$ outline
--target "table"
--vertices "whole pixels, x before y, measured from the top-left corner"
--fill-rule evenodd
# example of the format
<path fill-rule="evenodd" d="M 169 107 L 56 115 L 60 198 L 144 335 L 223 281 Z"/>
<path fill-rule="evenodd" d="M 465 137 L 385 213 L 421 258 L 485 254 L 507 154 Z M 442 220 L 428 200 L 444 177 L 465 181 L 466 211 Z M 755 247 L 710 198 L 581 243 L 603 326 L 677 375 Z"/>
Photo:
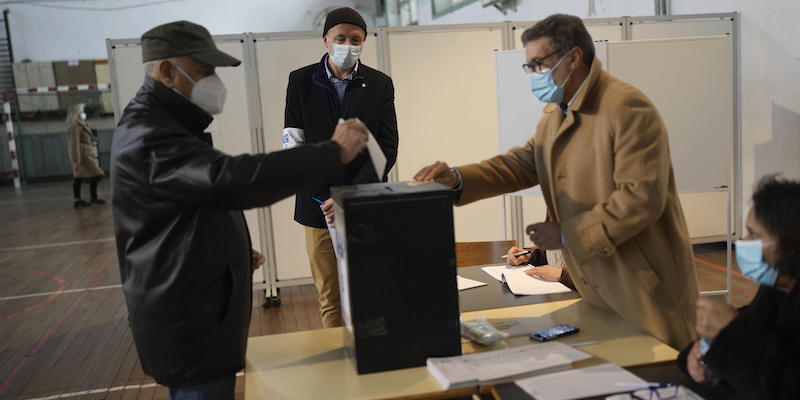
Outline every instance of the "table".
<path fill-rule="evenodd" d="M 245 399 L 310 399 L 315 398 L 338 399 L 363 399 L 416 397 L 469 395 L 477 392 L 480 388 L 467 388 L 445 393 L 441 387 L 429 374 L 425 366 L 363 375 L 358 375 L 351 360 L 347 358 L 343 346 L 342 328 L 326 329 L 249 338 L 245 373 Z M 479 313 L 487 319 L 515 319 L 531 331 L 565 323 L 578 326 L 582 332 L 559 339 L 566 344 L 596 340 L 600 343 L 579 348 L 595 357 L 573 364 L 576 369 L 610 362 L 626 367 L 673 361 L 678 353 L 675 349 L 640 331 L 615 314 L 598 309 L 582 299 L 571 299 L 552 302 L 484 310 Z M 517 337 L 489 347 L 465 343 L 461 346 L 464 354 L 532 343 L 527 337 Z M 463 312 L 462 319 L 473 320 L 475 312 Z"/>
<path fill-rule="evenodd" d="M 481 270 L 485 265 L 479 266 L 470 266 L 457 268 L 457 274 L 463 277 L 487 283 L 488 285 L 465 290 L 459 292 L 459 304 L 461 312 L 498 308 L 563 300 L 579 298 L 580 296 L 577 292 L 573 291 L 565 293 L 560 293 L 540 295 L 516 296 L 503 284 Z"/>

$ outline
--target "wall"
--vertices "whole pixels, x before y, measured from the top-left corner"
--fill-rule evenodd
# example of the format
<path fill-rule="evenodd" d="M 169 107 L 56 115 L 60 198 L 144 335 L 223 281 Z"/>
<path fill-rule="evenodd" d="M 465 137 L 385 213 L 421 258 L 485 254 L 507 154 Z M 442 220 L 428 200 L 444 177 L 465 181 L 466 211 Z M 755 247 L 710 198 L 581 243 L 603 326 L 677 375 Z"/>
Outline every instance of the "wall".
<path fill-rule="evenodd" d="M 315 17 L 324 9 L 336 6 L 350 6 L 361 12 L 369 26 L 375 26 L 375 3 L 370 1 L 342 0 L 288 0 L 284 1 L 268 0 L 237 0 L 233 1 L 203 0 L 177 0 L 148 1 L 134 0 L 62 1 L 45 3 L 35 0 L 29 0 L 21 4 L 13 3 L 4 6 L 10 10 L 10 29 L 15 60 L 45 61 L 107 58 L 105 39 L 137 38 L 151 27 L 175 20 L 187 20 L 203 25 L 213 34 L 235 34 L 247 32 L 274 32 L 314 30 Z"/>
<path fill-rule="evenodd" d="M 800 84 L 800 44 L 797 40 L 797 22 L 800 18 L 800 7 L 795 0 L 770 0 L 759 2 L 744 0 L 717 1 L 713 0 L 670 0 L 670 14 L 698 14 L 740 12 L 740 129 L 741 133 L 740 158 L 742 221 L 747 217 L 753 186 L 762 175 L 779 172 L 786 178 L 800 179 L 800 164 L 796 160 L 800 154 L 800 97 L 796 96 Z M 509 11 L 506 16 L 494 7 L 483 8 L 478 1 L 437 19 L 432 19 L 431 0 L 419 0 L 420 24 L 440 24 L 540 20 L 553 13 L 569 13 L 584 18 L 607 18 L 625 16 L 645 16 L 654 14 L 655 4 L 651 1 L 617 0 L 589 0 L 595 12 L 591 12 L 585 0 L 570 0 L 559 2 L 543 2 L 531 0 L 519 0 L 517 12 Z"/>
<path fill-rule="evenodd" d="M 479 0 L 436 19 L 432 19 L 431 0 L 418 0 L 420 25 L 491 22 L 514 21 L 527 21 L 538 20 L 555 13 L 565 13 L 575 15 L 582 18 L 610 18 L 635 15 L 654 15 L 654 2 L 638 0 L 588 0 L 566 0 L 560 1 L 518 0 L 517 11 L 508 10 L 505 15 L 496 8 L 492 6 L 484 8 Z M 593 4 L 591 10 L 588 4 Z"/>

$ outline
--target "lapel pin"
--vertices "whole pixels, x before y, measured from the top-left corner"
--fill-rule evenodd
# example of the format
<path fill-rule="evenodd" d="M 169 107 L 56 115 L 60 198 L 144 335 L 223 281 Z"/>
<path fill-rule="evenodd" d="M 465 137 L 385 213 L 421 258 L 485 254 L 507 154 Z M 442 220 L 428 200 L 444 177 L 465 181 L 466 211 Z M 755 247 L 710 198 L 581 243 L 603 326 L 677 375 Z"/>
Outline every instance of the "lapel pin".
<path fill-rule="evenodd" d="M 367 86 L 366 83 L 362 83 L 362 87 L 365 88 Z"/>

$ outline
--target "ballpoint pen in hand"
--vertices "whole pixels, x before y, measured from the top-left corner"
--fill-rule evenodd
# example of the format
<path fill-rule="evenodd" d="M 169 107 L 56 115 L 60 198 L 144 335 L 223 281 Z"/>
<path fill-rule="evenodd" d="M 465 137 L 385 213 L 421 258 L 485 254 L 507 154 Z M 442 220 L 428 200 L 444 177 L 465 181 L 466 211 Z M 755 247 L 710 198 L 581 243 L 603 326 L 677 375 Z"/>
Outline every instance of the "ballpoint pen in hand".
<path fill-rule="evenodd" d="M 514 257 L 518 257 L 522 255 L 531 254 L 533 251 L 533 249 L 527 249 L 526 251 L 518 252 L 514 253 Z M 504 255 L 500 258 L 508 258 L 508 255 Z"/>
<path fill-rule="evenodd" d="M 311 197 L 314 201 L 321 205 L 325 205 L 325 202 L 315 197 Z"/>

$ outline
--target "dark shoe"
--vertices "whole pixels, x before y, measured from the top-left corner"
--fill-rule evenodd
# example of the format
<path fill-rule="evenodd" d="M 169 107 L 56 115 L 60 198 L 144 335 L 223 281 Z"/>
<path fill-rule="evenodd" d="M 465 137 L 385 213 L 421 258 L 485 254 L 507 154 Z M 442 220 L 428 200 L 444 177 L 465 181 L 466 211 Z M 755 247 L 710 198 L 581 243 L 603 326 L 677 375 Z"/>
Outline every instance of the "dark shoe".
<path fill-rule="evenodd" d="M 74 207 L 75 209 L 89 207 L 90 205 L 90 203 L 88 203 L 82 200 L 76 200 L 74 203 Z"/>
<path fill-rule="evenodd" d="M 94 199 L 89 201 L 91 206 L 101 205 L 105 205 L 106 203 L 107 202 L 101 199 Z"/>

